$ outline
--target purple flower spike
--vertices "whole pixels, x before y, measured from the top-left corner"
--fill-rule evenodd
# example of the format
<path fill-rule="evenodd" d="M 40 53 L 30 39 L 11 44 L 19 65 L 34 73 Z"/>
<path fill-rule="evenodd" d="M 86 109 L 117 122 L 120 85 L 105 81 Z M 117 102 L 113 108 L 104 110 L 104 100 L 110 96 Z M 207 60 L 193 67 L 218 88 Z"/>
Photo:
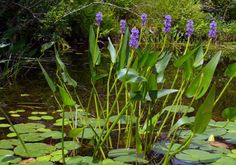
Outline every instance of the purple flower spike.
<path fill-rule="evenodd" d="M 130 39 L 129 44 L 130 47 L 136 49 L 138 48 L 139 36 L 139 31 L 135 26 L 131 31 Z"/>
<path fill-rule="evenodd" d="M 147 19 L 147 15 L 148 14 L 144 13 L 141 15 L 142 25 L 143 27 L 146 23 Z"/>
<path fill-rule="evenodd" d="M 191 37 L 194 31 L 194 24 L 193 20 L 188 20 L 186 26 L 186 35 L 189 37 Z"/>
<path fill-rule="evenodd" d="M 217 25 L 215 21 L 212 21 L 210 24 L 210 29 L 208 33 L 208 37 L 213 39 L 216 38 L 216 29 Z"/>
<path fill-rule="evenodd" d="M 96 23 L 96 25 L 99 26 L 101 25 L 101 21 L 103 20 L 102 17 L 102 15 L 103 17 L 102 12 L 97 12 L 96 15 L 96 19 L 95 17 Z"/>
<path fill-rule="evenodd" d="M 171 28 L 172 17 L 169 15 L 164 16 L 165 20 L 164 21 L 164 25 L 163 32 L 168 33 L 170 32 Z"/>
<path fill-rule="evenodd" d="M 120 20 L 120 30 L 123 35 L 125 33 L 126 25 L 126 20 Z"/>

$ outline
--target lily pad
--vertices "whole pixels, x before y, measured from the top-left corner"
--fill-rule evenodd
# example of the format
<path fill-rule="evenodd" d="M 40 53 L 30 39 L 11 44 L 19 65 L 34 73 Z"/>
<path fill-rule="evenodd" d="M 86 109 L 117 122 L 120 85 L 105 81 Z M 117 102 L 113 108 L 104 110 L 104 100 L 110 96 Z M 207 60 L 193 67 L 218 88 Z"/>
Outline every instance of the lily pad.
<path fill-rule="evenodd" d="M 220 154 L 210 153 L 205 151 L 193 149 L 188 149 L 176 155 L 176 158 L 184 162 L 191 163 L 199 163 L 197 164 L 204 163 L 211 163 L 222 157 L 222 154 Z"/>
<path fill-rule="evenodd" d="M 0 150 L 0 156 L 10 155 L 14 155 L 14 152 L 10 150 Z"/>
<path fill-rule="evenodd" d="M 20 137 L 21 137 L 23 141 L 28 142 L 34 142 L 41 141 L 47 138 L 42 136 L 43 133 L 33 132 L 29 132 L 31 133 L 25 133 L 20 135 Z"/>
<path fill-rule="evenodd" d="M 57 126 L 62 126 L 62 119 L 60 119 L 56 120 L 56 122 L 52 125 Z M 64 121 L 64 125 L 70 125 L 68 124 L 72 123 L 69 119 L 65 119 Z"/>
<path fill-rule="evenodd" d="M 15 128 L 18 133 L 23 133 L 36 132 L 39 130 L 37 129 L 44 128 L 45 128 L 45 125 L 38 123 L 25 123 L 27 124 L 22 123 L 20 124 L 18 124 L 14 125 Z M 13 127 L 8 128 L 11 129 L 9 130 L 13 132 L 15 131 L 11 128 Z"/>
<path fill-rule="evenodd" d="M 0 115 L 0 120 L 5 120 L 5 117 L 1 117 Z"/>
<path fill-rule="evenodd" d="M 219 159 L 215 162 L 210 165 L 231 165 L 235 164 L 236 160 L 235 158 L 232 158 L 230 157 L 225 156 Z"/>
<path fill-rule="evenodd" d="M 16 112 L 18 113 L 22 113 L 26 111 L 23 109 L 17 109 Z"/>
<path fill-rule="evenodd" d="M 6 128 L 11 126 L 12 125 L 6 124 L 0 124 L 0 128 Z"/>
<path fill-rule="evenodd" d="M 47 115 L 47 112 L 38 112 L 39 115 Z"/>
<path fill-rule="evenodd" d="M 59 131 L 48 131 L 50 132 L 45 132 L 40 134 L 41 137 L 48 138 L 57 139 L 61 139 L 62 137 L 62 133 Z"/>
<path fill-rule="evenodd" d="M 14 117 L 20 117 L 20 115 L 18 114 L 12 114 L 9 116 Z"/>
<path fill-rule="evenodd" d="M 55 147 L 53 146 L 42 143 L 26 143 L 25 145 L 29 153 L 29 155 L 26 153 L 24 147 L 22 145 L 18 145 L 14 150 L 15 154 L 23 157 L 37 157 L 46 155 L 52 153 L 55 149 Z"/>
<path fill-rule="evenodd" d="M 21 161 L 21 158 L 19 157 L 14 156 L 10 155 L 6 155 L 4 156 L 0 156 L 0 164 L 3 165 L 7 165 L 17 163 Z"/>
<path fill-rule="evenodd" d="M 88 165 L 86 164 L 91 165 L 97 165 L 101 163 L 96 159 L 92 157 L 88 156 L 73 156 L 75 157 L 70 157 L 66 158 L 66 164 L 71 165 L 79 164 L 84 165 Z"/>
<path fill-rule="evenodd" d="M 172 106 L 168 106 L 163 109 L 163 113 L 164 111 L 168 111 L 176 113 L 190 113 L 194 111 L 194 109 L 195 108 L 184 105 L 174 105 Z"/>
<path fill-rule="evenodd" d="M 12 138 L 12 137 L 16 137 L 17 136 L 16 133 L 11 133 L 7 134 L 7 137 Z"/>
<path fill-rule="evenodd" d="M 41 120 L 41 117 L 35 116 L 29 116 L 28 119 L 33 120 Z"/>
<path fill-rule="evenodd" d="M 52 116 L 41 116 L 41 119 L 46 120 L 53 120 L 55 118 Z"/>
<path fill-rule="evenodd" d="M 34 161 L 30 163 L 27 163 L 27 165 L 53 165 L 53 163 L 48 161 Z"/>
<path fill-rule="evenodd" d="M 9 139 L 7 140 L 0 140 L 0 148 L 3 149 L 12 149 L 14 145 L 15 146 L 19 144 L 21 143 L 16 139 Z"/>
<path fill-rule="evenodd" d="M 73 141 L 65 141 L 64 144 L 64 148 L 67 150 L 71 150 L 78 149 L 80 146 L 77 142 Z M 62 145 L 62 143 L 57 143 L 55 146 L 56 148 L 61 149 Z"/>
<path fill-rule="evenodd" d="M 99 135 L 100 134 L 100 130 L 99 129 L 95 129 L 96 133 L 95 135 L 95 132 L 90 128 L 85 128 L 77 137 L 85 139 L 92 139 L 97 133 Z"/>
<path fill-rule="evenodd" d="M 137 154 L 136 150 L 135 149 L 131 149 L 125 148 L 123 149 L 116 149 L 109 151 L 108 156 L 108 157 L 113 158 L 113 160 L 119 161 L 121 162 L 130 163 L 134 162 L 143 163 L 145 164 L 149 162 L 148 161 L 142 158 L 145 156 L 141 154 Z"/>

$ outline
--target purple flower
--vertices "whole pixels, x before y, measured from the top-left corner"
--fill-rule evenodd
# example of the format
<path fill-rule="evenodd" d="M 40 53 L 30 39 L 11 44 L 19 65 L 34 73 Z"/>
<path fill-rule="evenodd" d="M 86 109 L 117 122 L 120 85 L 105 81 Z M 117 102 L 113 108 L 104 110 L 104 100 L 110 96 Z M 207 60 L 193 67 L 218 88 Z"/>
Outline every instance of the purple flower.
<path fill-rule="evenodd" d="M 169 15 L 164 16 L 165 20 L 164 21 L 164 25 L 163 32 L 168 33 L 170 32 L 171 28 L 172 17 Z"/>
<path fill-rule="evenodd" d="M 210 29 L 208 33 L 208 37 L 213 39 L 216 38 L 216 29 L 217 25 L 215 21 L 212 21 L 210 24 Z"/>
<path fill-rule="evenodd" d="M 147 19 L 147 15 L 148 14 L 144 13 L 141 15 L 142 25 L 143 27 L 146 23 Z"/>
<path fill-rule="evenodd" d="M 189 37 L 191 37 L 194 31 L 194 24 L 193 20 L 188 20 L 186 26 L 186 35 Z"/>
<path fill-rule="evenodd" d="M 139 36 L 139 30 L 135 27 L 133 28 L 132 28 L 130 37 L 129 46 L 132 48 L 137 49 L 138 48 Z"/>
<path fill-rule="evenodd" d="M 96 25 L 99 26 L 101 25 L 101 21 L 103 20 L 102 17 L 102 15 L 103 17 L 102 12 L 97 12 L 96 15 L 96 19 L 95 17 L 96 23 Z"/>
<path fill-rule="evenodd" d="M 120 20 L 120 30 L 123 35 L 125 33 L 126 25 L 126 20 L 122 20 L 124 19 Z"/>

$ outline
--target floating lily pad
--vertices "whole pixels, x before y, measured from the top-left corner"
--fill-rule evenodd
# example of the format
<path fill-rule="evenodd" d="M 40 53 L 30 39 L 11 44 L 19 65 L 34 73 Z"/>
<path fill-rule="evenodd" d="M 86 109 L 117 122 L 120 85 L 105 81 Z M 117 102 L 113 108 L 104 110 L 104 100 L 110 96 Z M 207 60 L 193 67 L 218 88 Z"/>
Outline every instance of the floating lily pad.
<path fill-rule="evenodd" d="M 18 124 L 14 125 L 15 128 L 18 133 L 23 133 L 36 132 L 39 130 L 37 129 L 44 128 L 45 128 L 45 125 L 38 123 L 25 123 L 27 124 L 22 123 L 20 124 Z M 15 131 L 11 128 L 13 127 L 8 128 L 11 129 L 9 130 L 13 132 Z"/>
<path fill-rule="evenodd" d="M 55 147 L 53 146 L 42 143 L 26 143 L 25 145 L 29 153 L 29 155 L 26 153 L 24 147 L 22 145 L 18 145 L 14 150 L 15 154 L 23 157 L 37 157 L 46 155 L 52 153 L 55 149 Z"/>
<path fill-rule="evenodd" d="M 31 112 L 32 115 L 38 115 L 40 113 L 38 112 Z"/>
<path fill-rule="evenodd" d="M 56 120 L 56 122 L 52 125 L 58 126 L 62 126 L 62 119 L 60 119 Z M 65 119 L 64 121 L 64 125 L 70 125 L 68 124 L 72 123 L 69 119 Z"/>
<path fill-rule="evenodd" d="M 5 117 L 0 117 L 0 120 L 5 120 Z"/>
<path fill-rule="evenodd" d="M 53 162 L 62 161 L 62 150 L 59 150 L 55 151 L 50 154 L 51 156 L 50 162 L 51 161 Z M 64 153 L 65 155 L 68 154 L 68 150 L 64 149 Z"/>
<path fill-rule="evenodd" d="M 110 159 L 106 159 L 102 161 L 102 165 L 130 165 L 125 163 L 124 162 L 116 161 Z"/>
<path fill-rule="evenodd" d="M 47 112 L 38 112 L 39 115 L 47 115 Z"/>
<path fill-rule="evenodd" d="M 41 119 L 46 120 L 53 120 L 55 118 L 52 116 L 41 116 Z"/>
<path fill-rule="evenodd" d="M 0 156 L 0 164 L 3 165 L 7 165 L 17 163 L 21 161 L 21 158 L 14 156 L 10 155 L 6 155 L 4 156 Z"/>
<path fill-rule="evenodd" d="M 0 128 L 6 128 L 11 126 L 12 125 L 6 124 L 0 124 Z"/>
<path fill-rule="evenodd" d="M 23 109 L 17 109 L 16 112 L 18 113 L 22 113 L 26 111 Z"/>
<path fill-rule="evenodd" d="M 100 130 L 99 129 L 95 129 L 96 133 L 95 135 L 95 132 L 90 128 L 85 128 L 77 137 L 85 139 L 92 139 L 97 133 L 99 135 L 100 134 Z"/>
<path fill-rule="evenodd" d="M 35 162 L 27 163 L 27 165 L 53 165 L 53 163 L 48 161 L 33 161 Z"/>
<path fill-rule="evenodd" d="M 148 161 L 142 158 L 145 156 L 141 154 L 137 154 L 136 150 L 134 149 L 129 149 L 125 148 L 123 149 L 116 149 L 109 151 L 108 156 L 109 157 L 114 159 L 112 160 L 114 160 L 127 163 L 137 162 L 140 163 L 146 163 L 144 164 L 148 163 Z"/>
<path fill-rule="evenodd" d="M 50 132 L 51 130 L 47 128 L 40 128 L 36 131 L 41 132 Z"/>
<path fill-rule="evenodd" d="M 7 137 L 12 138 L 12 137 L 16 137 L 17 136 L 16 133 L 11 133 L 7 134 Z"/>
<path fill-rule="evenodd" d="M 228 133 L 222 136 L 226 142 L 230 143 L 231 144 L 236 144 L 236 133 Z"/>
<path fill-rule="evenodd" d="M 19 144 L 21 143 L 16 139 L 9 139 L 7 140 L 0 140 L 0 148 L 3 149 L 12 149 L 14 145 L 15 146 Z"/>
<path fill-rule="evenodd" d="M 39 161 L 45 161 L 49 162 L 52 156 L 50 155 L 47 155 L 38 157 L 37 158 L 36 160 Z"/>
<path fill-rule="evenodd" d="M 213 162 L 222 157 L 222 154 L 218 154 L 206 152 L 206 151 L 191 149 L 187 149 L 176 155 L 176 158 L 184 162 L 191 163 L 196 163 L 200 164 L 201 163 L 209 163 Z"/>
<path fill-rule="evenodd" d="M 105 122 L 104 119 L 92 118 L 88 118 L 88 120 L 87 124 L 89 124 L 94 127 L 99 127 L 99 124 L 101 127 L 105 126 Z"/>
<path fill-rule="evenodd" d="M 29 116 L 28 119 L 33 120 L 41 120 L 41 117 L 35 116 Z"/>
<path fill-rule="evenodd" d="M 70 165 L 79 164 L 84 165 L 82 164 L 87 165 L 87 164 L 90 165 L 96 165 L 101 163 L 96 159 L 92 157 L 88 156 L 73 156 L 75 157 L 70 157 L 66 158 L 66 164 Z"/>
<path fill-rule="evenodd" d="M 41 141 L 47 138 L 41 135 L 44 133 L 32 132 L 31 132 L 29 133 L 20 134 L 20 138 L 21 137 L 23 141 L 28 142 L 34 142 Z"/>
<path fill-rule="evenodd" d="M 14 117 L 20 117 L 20 115 L 18 114 L 12 114 L 9 116 Z"/>
<path fill-rule="evenodd" d="M 10 150 L 0 150 L 0 156 L 10 155 L 14 155 L 14 152 Z"/>
<path fill-rule="evenodd" d="M 8 113 L 12 114 L 17 113 L 16 111 L 9 111 Z"/>
<path fill-rule="evenodd" d="M 152 150 L 156 153 L 159 154 L 165 155 L 167 152 L 170 146 L 170 143 L 160 142 L 158 143 L 153 144 Z M 170 153 L 173 153 L 177 148 L 181 146 L 180 144 L 176 143 L 174 143 L 170 151 Z"/>
<path fill-rule="evenodd" d="M 127 124 L 131 122 L 132 119 L 132 123 L 135 124 L 136 122 L 136 118 L 138 117 L 132 117 L 128 115 L 126 116 L 127 115 L 122 115 L 118 123 L 117 124 L 120 122 L 120 124 Z M 115 116 L 111 116 L 109 119 L 109 121 L 113 123 L 116 119 L 117 117 L 117 115 L 113 115 Z"/>
<path fill-rule="evenodd" d="M 178 113 L 190 113 L 194 111 L 194 109 L 195 108 L 184 105 L 174 105 L 172 106 L 168 106 L 163 109 L 163 113 L 164 111 L 168 111 Z"/>
<path fill-rule="evenodd" d="M 73 141 L 65 141 L 64 144 L 64 148 L 67 150 L 71 150 L 78 149 L 80 146 L 77 142 Z M 57 143 L 55 146 L 56 148 L 61 149 L 62 145 L 62 143 Z"/>
<path fill-rule="evenodd" d="M 215 162 L 210 165 L 231 165 L 235 164 L 236 160 L 235 158 L 232 158 L 230 157 L 225 156 L 219 159 Z"/>
<path fill-rule="evenodd" d="M 48 132 L 40 133 L 40 136 L 45 138 L 60 139 L 62 138 L 62 132 L 58 131 L 50 131 Z"/>

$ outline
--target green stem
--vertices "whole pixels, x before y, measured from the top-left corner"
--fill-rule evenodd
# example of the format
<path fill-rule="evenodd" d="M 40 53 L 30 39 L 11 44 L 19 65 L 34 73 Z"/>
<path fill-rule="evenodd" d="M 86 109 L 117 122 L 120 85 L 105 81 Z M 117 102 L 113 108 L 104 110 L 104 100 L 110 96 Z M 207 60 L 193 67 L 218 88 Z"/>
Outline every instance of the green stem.
<path fill-rule="evenodd" d="M 195 66 L 198 66 L 199 64 L 204 58 L 208 52 L 212 39 L 212 37 L 208 42 L 206 50 L 202 57 L 197 61 Z"/>
<path fill-rule="evenodd" d="M 234 77 L 231 77 L 228 81 L 226 85 L 224 87 L 220 94 L 215 101 L 213 105 L 214 107 L 216 104 L 222 96 L 229 85 L 231 81 L 232 81 Z"/>

